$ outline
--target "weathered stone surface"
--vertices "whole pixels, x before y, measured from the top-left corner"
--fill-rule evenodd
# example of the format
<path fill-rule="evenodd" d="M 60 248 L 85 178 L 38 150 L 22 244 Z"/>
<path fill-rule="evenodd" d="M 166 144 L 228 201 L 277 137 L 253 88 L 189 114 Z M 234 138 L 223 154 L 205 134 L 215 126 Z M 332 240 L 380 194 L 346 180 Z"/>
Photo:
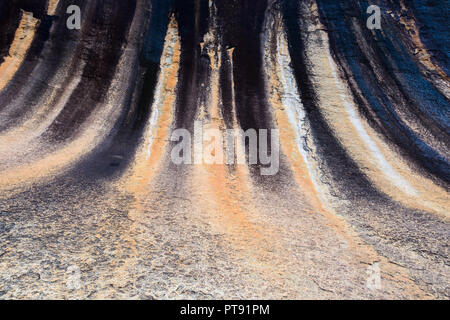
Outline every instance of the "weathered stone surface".
<path fill-rule="evenodd" d="M 0 299 L 11 299 L 359 299 L 449 299 L 449 140 L 448 5 L 445 1 L 370 1 L 381 8 L 381 31 L 366 28 L 368 2 L 352 0 L 164 1 L 149 0 L 121 1 L 52 0 L 48 1 L 0 1 L 0 212 Z M 178 129 L 186 129 L 194 136 L 195 122 L 201 120 L 205 129 L 279 129 L 280 167 L 275 175 L 261 176 L 261 164 L 173 164 L 171 135 Z M 67 6 L 78 5 L 81 10 L 81 30 L 66 28 Z M 216 156 L 220 149 L 214 149 L 209 156 Z"/>

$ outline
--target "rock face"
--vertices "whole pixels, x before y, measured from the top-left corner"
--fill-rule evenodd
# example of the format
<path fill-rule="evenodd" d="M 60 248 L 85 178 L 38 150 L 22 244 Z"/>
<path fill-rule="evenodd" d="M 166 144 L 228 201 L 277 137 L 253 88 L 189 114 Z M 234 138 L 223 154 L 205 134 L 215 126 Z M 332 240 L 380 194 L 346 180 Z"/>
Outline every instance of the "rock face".
<path fill-rule="evenodd" d="M 450 106 L 448 1 L 430 0 L 393 1 L 319 0 L 107 0 L 103 1 L 59 0 L 40 1 L 0 0 L 0 243 L 0 298 L 238 299 L 242 298 L 449 299 L 449 260 Z M 280 146 L 278 169 L 274 175 L 262 175 L 263 159 L 260 152 L 255 165 L 251 160 L 251 139 L 235 141 L 236 149 L 247 154 L 245 163 L 206 162 L 206 155 L 216 157 L 225 147 L 210 148 L 213 139 L 199 142 L 195 122 L 212 132 L 239 131 L 269 132 L 271 156 Z M 191 134 L 193 151 L 186 160 L 200 150 L 200 160 L 176 165 L 173 160 L 176 132 Z M 81 29 L 67 29 L 68 7 L 76 4 L 81 10 Z M 367 28 L 368 6 L 377 4 L 381 13 L 381 29 Z M 262 150 L 261 139 L 255 150 Z"/>

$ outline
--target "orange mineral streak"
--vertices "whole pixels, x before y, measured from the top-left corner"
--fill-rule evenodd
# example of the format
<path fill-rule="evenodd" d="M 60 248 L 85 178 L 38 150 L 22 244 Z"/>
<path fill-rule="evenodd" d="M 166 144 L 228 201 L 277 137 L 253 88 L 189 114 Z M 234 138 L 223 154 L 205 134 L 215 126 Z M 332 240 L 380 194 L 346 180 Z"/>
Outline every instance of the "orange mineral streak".
<path fill-rule="evenodd" d="M 5 58 L 4 62 L 0 66 L 0 90 L 2 90 L 14 76 L 21 65 L 33 41 L 39 21 L 38 19 L 34 18 L 32 13 L 24 11 L 22 11 L 22 17 L 17 30 L 16 31 L 14 39 L 9 51 L 9 55 Z"/>
<path fill-rule="evenodd" d="M 55 14 L 59 3 L 59 0 L 49 0 L 48 5 L 48 7 L 47 12 L 50 16 Z"/>
<path fill-rule="evenodd" d="M 277 92 L 271 100 L 272 108 L 273 106 L 276 121 L 280 130 L 280 140 L 282 152 L 288 157 L 291 168 L 295 175 L 295 178 L 300 188 L 305 194 L 308 202 L 316 209 L 323 212 L 323 207 L 311 178 L 307 167 L 301 155 L 295 142 L 297 138 L 293 128 L 290 123 L 283 108 L 281 101 L 279 100 L 278 93 Z"/>
<path fill-rule="evenodd" d="M 190 179 L 190 184 L 195 190 L 196 203 L 205 214 L 210 224 L 216 231 L 224 234 L 237 251 L 247 257 L 261 258 L 266 255 L 271 231 L 269 226 L 262 226 L 253 222 L 251 216 L 256 214 L 257 210 L 252 202 L 247 165 L 204 164 L 194 166 L 193 174 Z M 219 107 L 219 70 L 221 66 L 220 53 L 221 48 L 214 47 L 212 34 L 208 33 L 204 40 L 204 45 L 210 58 L 211 75 L 210 82 L 210 95 L 206 108 L 200 109 L 197 119 L 203 121 L 204 130 L 211 129 L 219 129 L 222 133 L 226 126 L 224 122 L 222 113 Z M 203 153 L 207 153 L 206 148 L 212 141 L 205 141 L 203 145 Z M 213 153 L 222 151 L 225 162 L 225 150 L 218 150 L 214 149 Z M 233 130 L 237 128 L 237 122 L 235 122 Z M 255 259 L 261 262 L 265 259 Z M 232 55 L 229 56 L 232 62 Z"/>
<path fill-rule="evenodd" d="M 278 283 L 285 280 L 280 278 L 279 273 L 275 266 L 283 263 L 289 258 L 276 253 L 281 251 L 273 240 L 280 238 L 276 231 L 267 223 L 258 219 L 259 213 L 252 200 L 249 182 L 237 173 L 233 174 L 223 165 L 197 165 L 193 174 L 191 183 L 196 187 L 196 204 L 206 217 L 208 222 L 214 231 L 224 236 L 227 242 L 234 248 L 233 255 L 246 260 L 246 267 L 252 269 L 270 283 Z"/>
<path fill-rule="evenodd" d="M 165 46 L 162 58 L 161 68 L 150 121 L 146 129 L 147 134 L 144 139 L 143 143 L 134 161 L 134 164 L 129 175 L 125 175 L 121 182 L 125 185 L 125 189 L 134 195 L 136 199 L 134 206 L 135 210 L 129 215 L 133 216 L 143 210 L 142 204 L 148 194 L 151 181 L 161 164 L 165 154 L 169 139 L 169 132 L 174 118 L 173 114 L 176 96 L 175 92 L 178 79 L 178 74 L 180 59 L 180 41 L 177 30 L 177 22 L 172 18 L 165 41 Z M 151 122 L 155 120 L 155 124 Z"/>
<path fill-rule="evenodd" d="M 234 48 L 227 49 L 227 52 L 231 66 L 231 74 L 230 76 L 231 80 L 232 102 L 232 111 L 233 125 L 233 129 L 241 129 L 237 117 L 237 110 L 235 97 L 234 78 L 234 72 L 233 74 L 234 67 L 233 60 Z M 237 164 L 236 166 L 237 176 L 241 177 L 245 177 L 246 181 L 250 181 L 248 167 L 244 165 Z M 237 153 L 239 149 L 242 155 L 245 151 L 245 146 L 243 146 L 240 138 L 236 142 L 235 149 Z"/>
<path fill-rule="evenodd" d="M 256 212 L 255 207 L 251 204 L 250 195 L 246 181 L 241 177 L 231 174 L 224 165 L 204 165 L 195 167 L 193 182 L 197 180 L 198 204 L 203 210 L 209 214 L 209 220 L 212 226 L 218 231 L 225 234 L 230 241 L 237 249 L 241 250 L 247 255 L 249 254 L 254 256 L 262 254 L 265 250 L 262 244 L 267 237 L 270 230 L 257 225 L 250 219 L 250 212 Z"/>

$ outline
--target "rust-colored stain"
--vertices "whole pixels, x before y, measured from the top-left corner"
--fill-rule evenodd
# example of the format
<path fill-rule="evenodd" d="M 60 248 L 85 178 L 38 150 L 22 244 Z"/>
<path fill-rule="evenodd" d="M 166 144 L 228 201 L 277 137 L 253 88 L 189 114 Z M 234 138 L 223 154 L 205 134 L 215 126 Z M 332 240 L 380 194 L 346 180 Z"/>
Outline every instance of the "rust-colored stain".
<path fill-rule="evenodd" d="M 136 157 L 130 175 L 124 183 L 127 190 L 136 196 L 136 212 L 142 211 L 142 201 L 148 193 L 150 187 L 149 183 L 157 170 L 163 158 L 169 138 L 169 134 L 173 119 L 173 112 L 175 100 L 175 91 L 177 82 L 180 58 L 180 41 L 178 36 L 176 19 L 172 18 L 167 36 L 166 35 L 164 54 L 163 52 L 159 83 L 157 87 L 161 90 L 155 94 L 158 96 L 152 109 L 153 115 L 156 119 L 155 123 L 149 123 L 146 130 L 147 134 L 144 138 L 144 142 L 140 151 Z"/>
<path fill-rule="evenodd" d="M 14 76 L 21 65 L 25 57 L 27 52 L 31 45 L 35 35 L 36 29 L 39 24 L 39 20 L 33 17 L 31 12 L 22 11 L 22 17 L 19 26 L 16 31 L 13 42 L 10 47 L 8 55 L 0 66 L 0 90 L 2 90 Z"/>
<path fill-rule="evenodd" d="M 58 6 L 59 2 L 59 0 L 49 0 L 48 3 L 48 7 L 47 11 L 48 15 L 54 15 Z"/>

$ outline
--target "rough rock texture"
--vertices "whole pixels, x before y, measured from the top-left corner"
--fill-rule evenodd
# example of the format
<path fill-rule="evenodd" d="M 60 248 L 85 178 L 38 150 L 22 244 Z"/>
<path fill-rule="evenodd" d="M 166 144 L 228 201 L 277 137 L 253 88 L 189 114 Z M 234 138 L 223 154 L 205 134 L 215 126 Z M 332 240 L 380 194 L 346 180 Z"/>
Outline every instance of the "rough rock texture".
<path fill-rule="evenodd" d="M 88 298 L 167 299 L 245 298 L 442 299 L 449 299 L 449 185 L 450 181 L 449 96 L 449 2 L 444 0 L 374 1 L 341 0 L 39 0 L 0 0 L 0 235 L 0 299 Z M 180 127 L 194 133 L 195 120 L 212 129 L 278 129 L 281 148 L 279 172 L 272 176 L 261 176 L 260 165 L 195 164 L 178 166 L 171 161 L 171 134 Z M 382 30 L 369 30 L 366 26 L 368 5 L 380 6 Z M 81 7 L 81 30 L 69 30 L 66 26 L 68 5 Z"/>

